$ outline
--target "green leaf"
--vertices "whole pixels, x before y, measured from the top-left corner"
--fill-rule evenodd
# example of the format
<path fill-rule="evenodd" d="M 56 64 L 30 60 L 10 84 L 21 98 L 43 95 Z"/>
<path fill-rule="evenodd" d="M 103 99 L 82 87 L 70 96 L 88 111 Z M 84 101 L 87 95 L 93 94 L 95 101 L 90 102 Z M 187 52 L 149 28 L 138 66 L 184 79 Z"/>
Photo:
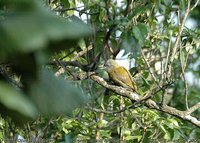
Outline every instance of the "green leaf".
<path fill-rule="evenodd" d="M 139 6 L 134 8 L 132 13 L 131 16 L 132 17 L 136 16 L 137 15 L 143 14 L 144 13 L 152 8 L 152 4 L 151 3 L 144 6 L 144 5 Z"/>
<path fill-rule="evenodd" d="M 65 134 L 65 142 L 67 143 L 72 142 L 72 137 L 73 137 L 72 133 L 67 133 L 69 134 Z"/>
<path fill-rule="evenodd" d="M 106 10 L 105 9 L 101 9 L 99 16 L 99 21 L 103 21 L 104 23 L 105 20 L 107 15 L 106 14 Z"/>
<path fill-rule="evenodd" d="M 167 120 L 170 121 L 172 123 L 174 123 L 172 124 L 176 127 L 179 127 L 179 124 L 177 120 L 173 118 Z"/>
<path fill-rule="evenodd" d="M 6 107 L 11 110 L 17 111 L 17 112 L 21 113 L 21 114 L 31 118 L 35 118 L 37 115 L 37 111 L 33 103 L 24 95 L 18 90 L 15 89 L 8 84 L 1 81 L 0 82 L 0 100 L 1 104 L 2 104 Z"/>
<path fill-rule="evenodd" d="M 175 129 L 174 132 L 173 140 L 179 140 L 181 136 L 181 135 L 180 131 Z"/>
<path fill-rule="evenodd" d="M 162 130 L 166 133 L 167 131 L 163 125 L 160 126 Z"/>
<path fill-rule="evenodd" d="M 148 33 L 148 29 L 146 25 L 141 23 L 140 23 L 132 28 L 134 29 L 132 30 L 135 37 L 139 42 L 140 45 L 142 46 Z"/>
<path fill-rule="evenodd" d="M 150 87 L 148 86 L 150 85 L 148 81 L 145 77 L 141 76 L 144 84 L 144 86 Z"/>
<path fill-rule="evenodd" d="M 169 131 L 166 130 L 164 137 L 164 139 L 169 140 L 171 139 L 171 135 Z"/>
<path fill-rule="evenodd" d="M 63 4 L 65 8 L 69 8 L 70 6 L 70 4 L 68 0 L 60 0 L 61 4 Z"/>
<path fill-rule="evenodd" d="M 44 70 L 43 69 L 39 75 L 39 80 L 33 83 L 31 87 L 30 93 L 33 100 L 36 104 L 40 111 L 45 115 L 56 115 L 65 114 L 72 115 L 72 112 L 75 108 L 80 107 L 86 102 L 86 98 L 81 91 L 81 90 L 76 87 L 70 83 L 70 82 L 60 78 L 56 78 L 53 74 L 48 71 Z"/>
<path fill-rule="evenodd" d="M 139 54 L 140 56 L 141 46 L 138 42 L 136 38 L 135 40 L 135 37 L 133 37 L 132 33 L 128 32 L 129 33 L 122 33 L 121 36 L 123 40 L 122 44 L 122 48 L 125 49 L 125 54 L 131 52 L 132 55 L 131 56 L 136 59 L 138 56 Z"/>
<path fill-rule="evenodd" d="M 25 5 L 31 7 L 27 2 L 20 0 L 14 4 L 12 3 L 8 3 L 8 7 L 14 5 L 13 12 L 15 12 L 15 15 L 11 15 L 12 13 L 10 12 L 6 15 L 4 15 L 5 19 L 0 21 L 0 47 L 2 47 L 0 50 L 0 57 L 3 58 L 7 57 L 10 55 L 14 55 L 17 53 L 29 53 L 37 50 L 41 50 L 47 48 L 48 44 L 51 43 L 51 47 L 55 49 L 56 45 L 55 43 L 66 41 L 68 46 L 65 45 L 65 48 L 69 48 L 72 44 L 74 40 L 77 40 L 85 35 L 89 34 L 89 30 L 88 26 L 79 20 L 79 22 L 73 22 L 57 16 L 53 14 L 48 10 L 43 7 L 41 3 L 32 1 L 30 0 L 33 8 L 26 11 L 24 7 L 20 7 L 22 9 L 24 8 L 24 12 L 20 12 L 19 5 Z"/>
<path fill-rule="evenodd" d="M 99 120 L 99 122 L 97 124 L 102 127 L 106 127 L 108 123 L 106 120 Z"/>
<path fill-rule="evenodd" d="M 100 130 L 100 133 L 102 137 L 106 138 L 110 138 L 110 134 L 111 134 L 109 130 Z"/>
<path fill-rule="evenodd" d="M 86 44 L 84 39 L 81 39 L 78 43 L 78 44 L 83 51 L 86 47 Z"/>
<path fill-rule="evenodd" d="M 127 140 L 133 140 L 137 139 L 137 141 L 140 141 L 142 137 L 141 135 L 135 136 L 131 136 L 129 135 L 124 138 Z"/>

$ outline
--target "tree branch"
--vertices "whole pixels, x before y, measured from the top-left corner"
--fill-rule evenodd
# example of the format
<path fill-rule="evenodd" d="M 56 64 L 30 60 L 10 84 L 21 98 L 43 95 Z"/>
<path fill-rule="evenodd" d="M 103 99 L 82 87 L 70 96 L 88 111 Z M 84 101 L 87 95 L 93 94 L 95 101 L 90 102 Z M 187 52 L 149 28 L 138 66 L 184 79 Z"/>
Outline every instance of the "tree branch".
<path fill-rule="evenodd" d="M 99 84 L 113 91 L 114 92 L 119 94 L 132 100 L 133 101 L 139 101 L 139 95 L 136 93 L 132 92 L 132 91 L 125 88 L 124 88 L 117 86 L 113 85 L 109 85 L 104 79 L 96 75 L 91 75 L 90 78 L 95 81 Z"/>
<path fill-rule="evenodd" d="M 90 45 L 90 46 L 86 48 L 78 53 L 77 54 L 77 55 L 72 58 L 71 61 L 75 61 L 80 57 L 87 53 L 89 51 L 93 49 L 92 45 Z"/>
<path fill-rule="evenodd" d="M 102 78 L 96 75 L 90 75 L 90 78 L 95 81 L 99 84 L 111 90 L 120 95 L 128 98 L 137 103 L 141 102 L 143 100 L 145 104 L 145 106 L 149 107 L 149 108 L 158 110 L 169 114 L 190 122 L 198 127 L 200 127 L 200 120 L 190 115 L 192 113 L 198 109 L 200 108 L 200 102 L 188 109 L 189 110 L 183 111 L 179 110 L 173 107 L 167 106 L 169 105 L 163 104 L 161 107 L 159 104 L 152 100 L 148 98 L 145 101 L 142 96 L 140 96 L 137 94 L 124 88 L 112 85 L 110 85 Z"/>
<path fill-rule="evenodd" d="M 53 61 L 46 63 L 50 65 L 54 65 L 61 64 L 63 66 L 71 66 L 78 67 L 84 71 L 88 71 L 90 69 L 88 65 L 84 65 L 78 62 L 74 61 Z"/>
<path fill-rule="evenodd" d="M 189 115 L 195 111 L 200 108 L 200 102 L 191 107 L 187 110 L 187 114 Z"/>
<path fill-rule="evenodd" d="M 182 22 L 179 27 L 179 31 L 176 39 L 175 44 L 173 49 L 171 58 L 170 63 L 172 63 L 175 57 L 177 50 L 181 37 L 181 35 L 183 31 L 186 20 L 188 15 L 190 11 L 190 0 L 188 0 L 187 8 L 183 18 Z"/>
<path fill-rule="evenodd" d="M 137 104 L 141 103 L 145 104 L 145 106 L 149 107 L 149 108 L 158 110 L 180 118 L 184 120 L 186 120 L 190 122 L 198 127 L 200 127 L 200 120 L 190 115 L 192 113 L 198 109 L 200 109 L 200 102 L 188 109 L 184 111 L 179 110 L 173 107 L 171 107 L 165 104 L 159 104 L 152 100 L 150 98 L 154 96 L 154 93 L 148 92 L 145 96 L 141 96 L 126 88 L 121 87 L 113 85 L 108 84 L 104 79 L 94 74 L 96 73 L 92 72 L 94 73 L 90 72 L 88 73 L 82 73 L 88 77 L 89 76 L 92 80 L 96 82 L 102 86 L 124 97 L 128 98 L 135 103 L 132 104 Z M 82 68 L 86 68 L 84 66 L 77 62 L 63 62 L 62 64 L 65 66 L 70 66 L 68 65 L 75 66 L 76 66 L 82 69 Z M 125 108 L 121 110 L 126 110 Z M 54 64 L 55 64 L 55 62 L 51 63 Z M 84 78 L 84 76 L 81 77 Z"/>
<path fill-rule="evenodd" d="M 190 10 L 191 11 L 198 5 L 199 1 L 200 0 L 197 0 L 195 4 L 194 5 Z"/>

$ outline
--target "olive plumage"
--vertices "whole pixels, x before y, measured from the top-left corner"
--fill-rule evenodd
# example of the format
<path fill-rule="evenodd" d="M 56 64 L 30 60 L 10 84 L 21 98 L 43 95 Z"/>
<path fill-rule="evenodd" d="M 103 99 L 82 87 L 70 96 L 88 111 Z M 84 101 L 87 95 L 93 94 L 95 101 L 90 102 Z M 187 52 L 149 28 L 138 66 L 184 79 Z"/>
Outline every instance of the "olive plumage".
<path fill-rule="evenodd" d="M 133 78 L 128 70 L 122 66 L 118 65 L 118 63 L 112 59 L 109 59 L 105 64 L 106 69 L 109 75 L 110 80 L 114 82 L 116 84 L 126 88 L 132 89 L 133 91 L 137 91 L 137 87 L 133 79 Z"/>

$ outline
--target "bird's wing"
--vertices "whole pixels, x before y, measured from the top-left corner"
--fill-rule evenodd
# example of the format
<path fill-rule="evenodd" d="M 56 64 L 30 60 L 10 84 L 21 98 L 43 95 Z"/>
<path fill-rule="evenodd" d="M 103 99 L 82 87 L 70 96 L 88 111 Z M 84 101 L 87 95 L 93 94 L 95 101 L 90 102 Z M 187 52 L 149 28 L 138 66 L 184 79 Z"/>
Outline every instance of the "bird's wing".
<path fill-rule="evenodd" d="M 130 74 L 125 68 L 120 66 L 121 67 L 118 67 L 112 70 L 112 73 L 110 74 L 113 81 L 120 85 L 124 87 L 128 87 L 134 89 L 132 78 Z"/>
<path fill-rule="evenodd" d="M 137 92 L 138 89 L 136 84 L 132 76 L 129 71 L 127 71 L 132 82 L 132 86 L 135 91 Z"/>

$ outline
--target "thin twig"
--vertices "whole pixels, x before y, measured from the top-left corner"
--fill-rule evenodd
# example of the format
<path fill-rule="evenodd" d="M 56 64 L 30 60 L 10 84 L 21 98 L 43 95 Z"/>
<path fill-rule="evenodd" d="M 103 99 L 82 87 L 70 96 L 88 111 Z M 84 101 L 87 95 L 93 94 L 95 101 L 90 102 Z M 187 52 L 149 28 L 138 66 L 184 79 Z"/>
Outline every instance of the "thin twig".
<path fill-rule="evenodd" d="M 81 6 L 77 7 L 69 8 L 58 9 L 54 9 L 54 11 L 59 12 L 63 12 L 73 10 L 78 10 L 79 8 L 83 8 L 85 6 Z"/>
<path fill-rule="evenodd" d="M 191 11 L 198 5 L 199 1 L 200 0 L 197 0 L 195 4 L 194 5 L 190 10 Z"/>
<path fill-rule="evenodd" d="M 183 79 L 184 85 L 184 89 L 185 99 L 186 109 L 190 108 L 188 106 L 188 89 L 187 82 L 185 76 L 185 70 L 184 72 L 185 68 L 184 69 L 185 65 L 184 66 L 182 55 L 183 57 L 182 51 L 182 47 L 180 44 L 179 54 L 181 69 L 181 74 Z"/>
<path fill-rule="evenodd" d="M 171 39 L 170 39 L 168 47 L 167 55 L 166 59 L 166 63 L 164 71 L 165 71 L 165 76 L 166 74 L 165 78 L 168 80 L 167 70 L 169 59 L 171 47 Z"/>
<path fill-rule="evenodd" d="M 172 53 L 170 60 L 170 63 L 168 65 L 168 70 L 167 74 L 170 76 L 171 76 L 172 68 L 172 64 L 175 58 L 175 56 L 177 52 L 178 46 L 181 39 L 181 37 L 184 27 L 187 17 L 190 11 L 190 0 L 188 0 L 186 12 L 185 12 L 182 22 L 179 21 L 179 29 L 177 37 L 173 48 Z M 179 16 L 178 17 L 179 19 Z"/>
<path fill-rule="evenodd" d="M 147 128 L 146 130 L 147 127 L 144 126 L 143 128 L 143 132 L 142 137 L 139 142 L 140 143 L 142 143 L 145 137 L 147 130 L 146 132 Z"/>
<path fill-rule="evenodd" d="M 92 49 L 93 49 L 92 45 L 90 45 L 90 46 L 86 48 L 82 51 L 79 52 L 79 54 L 78 52 L 76 56 L 71 59 L 71 61 L 76 61 L 77 59 L 85 54 Z"/>
<path fill-rule="evenodd" d="M 97 124 L 96 137 L 95 136 L 96 140 L 99 140 L 101 138 L 100 129 L 103 127 L 101 125 Z M 104 117 L 104 113 L 102 112 L 100 112 L 99 119 L 97 122 L 102 121 Z M 104 96 L 101 101 L 101 106 L 104 110 L 103 100 L 104 102 Z"/>
<path fill-rule="evenodd" d="M 189 115 L 195 111 L 200 108 L 200 102 L 196 104 L 191 107 L 187 110 L 187 115 Z"/>
<path fill-rule="evenodd" d="M 73 10 L 79 12 L 80 14 L 83 13 L 87 15 L 94 15 L 99 13 L 100 12 L 89 13 L 85 11 L 88 11 L 84 9 L 80 10 L 79 8 L 83 8 L 85 6 L 81 6 L 79 7 L 69 8 L 55 9 L 53 10 L 57 12 L 61 12 L 72 11 Z"/>
<path fill-rule="evenodd" d="M 141 48 L 141 53 L 144 60 L 147 66 L 152 77 L 158 86 L 158 87 L 162 88 L 161 87 L 154 74 L 151 68 L 149 63 L 146 58 L 142 49 Z"/>
<path fill-rule="evenodd" d="M 130 109 L 134 109 L 139 107 L 143 105 L 142 104 L 138 104 L 138 102 L 136 102 L 131 105 L 124 107 L 120 110 L 112 110 L 98 109 L 93 107 L 87 106 L 86 109 L 92 110 L 92 111 L 100 113 L 111 114 L 115 114 L 123 112 Z"/>
<path fill-rule="evenodd" d="M 119 132 L 120 136 L 120 143 L 124 143 L 125 136 L 123 135 L 124 121 L 124 112 L 121 112 L 120 115 L 120 134 Z M 121 110 L 125 107 L 124 103 L 124 99 L 121 95 L 120 100 L 120 110 Z"/>
<path fill-rule="evenodd" d="M 172 63 L 175 57 L 177 50 L 181 37 L 181 35 L 183 31 L 186 20 L 188 15 L 190 11 L 190 0 L 188 0 L 187 8 L 183 18 L 182 23 L 180 23 L 179 27 L 179 31 L 176 39 L 172 53 L 171 59 L 170 62 Z"/>

